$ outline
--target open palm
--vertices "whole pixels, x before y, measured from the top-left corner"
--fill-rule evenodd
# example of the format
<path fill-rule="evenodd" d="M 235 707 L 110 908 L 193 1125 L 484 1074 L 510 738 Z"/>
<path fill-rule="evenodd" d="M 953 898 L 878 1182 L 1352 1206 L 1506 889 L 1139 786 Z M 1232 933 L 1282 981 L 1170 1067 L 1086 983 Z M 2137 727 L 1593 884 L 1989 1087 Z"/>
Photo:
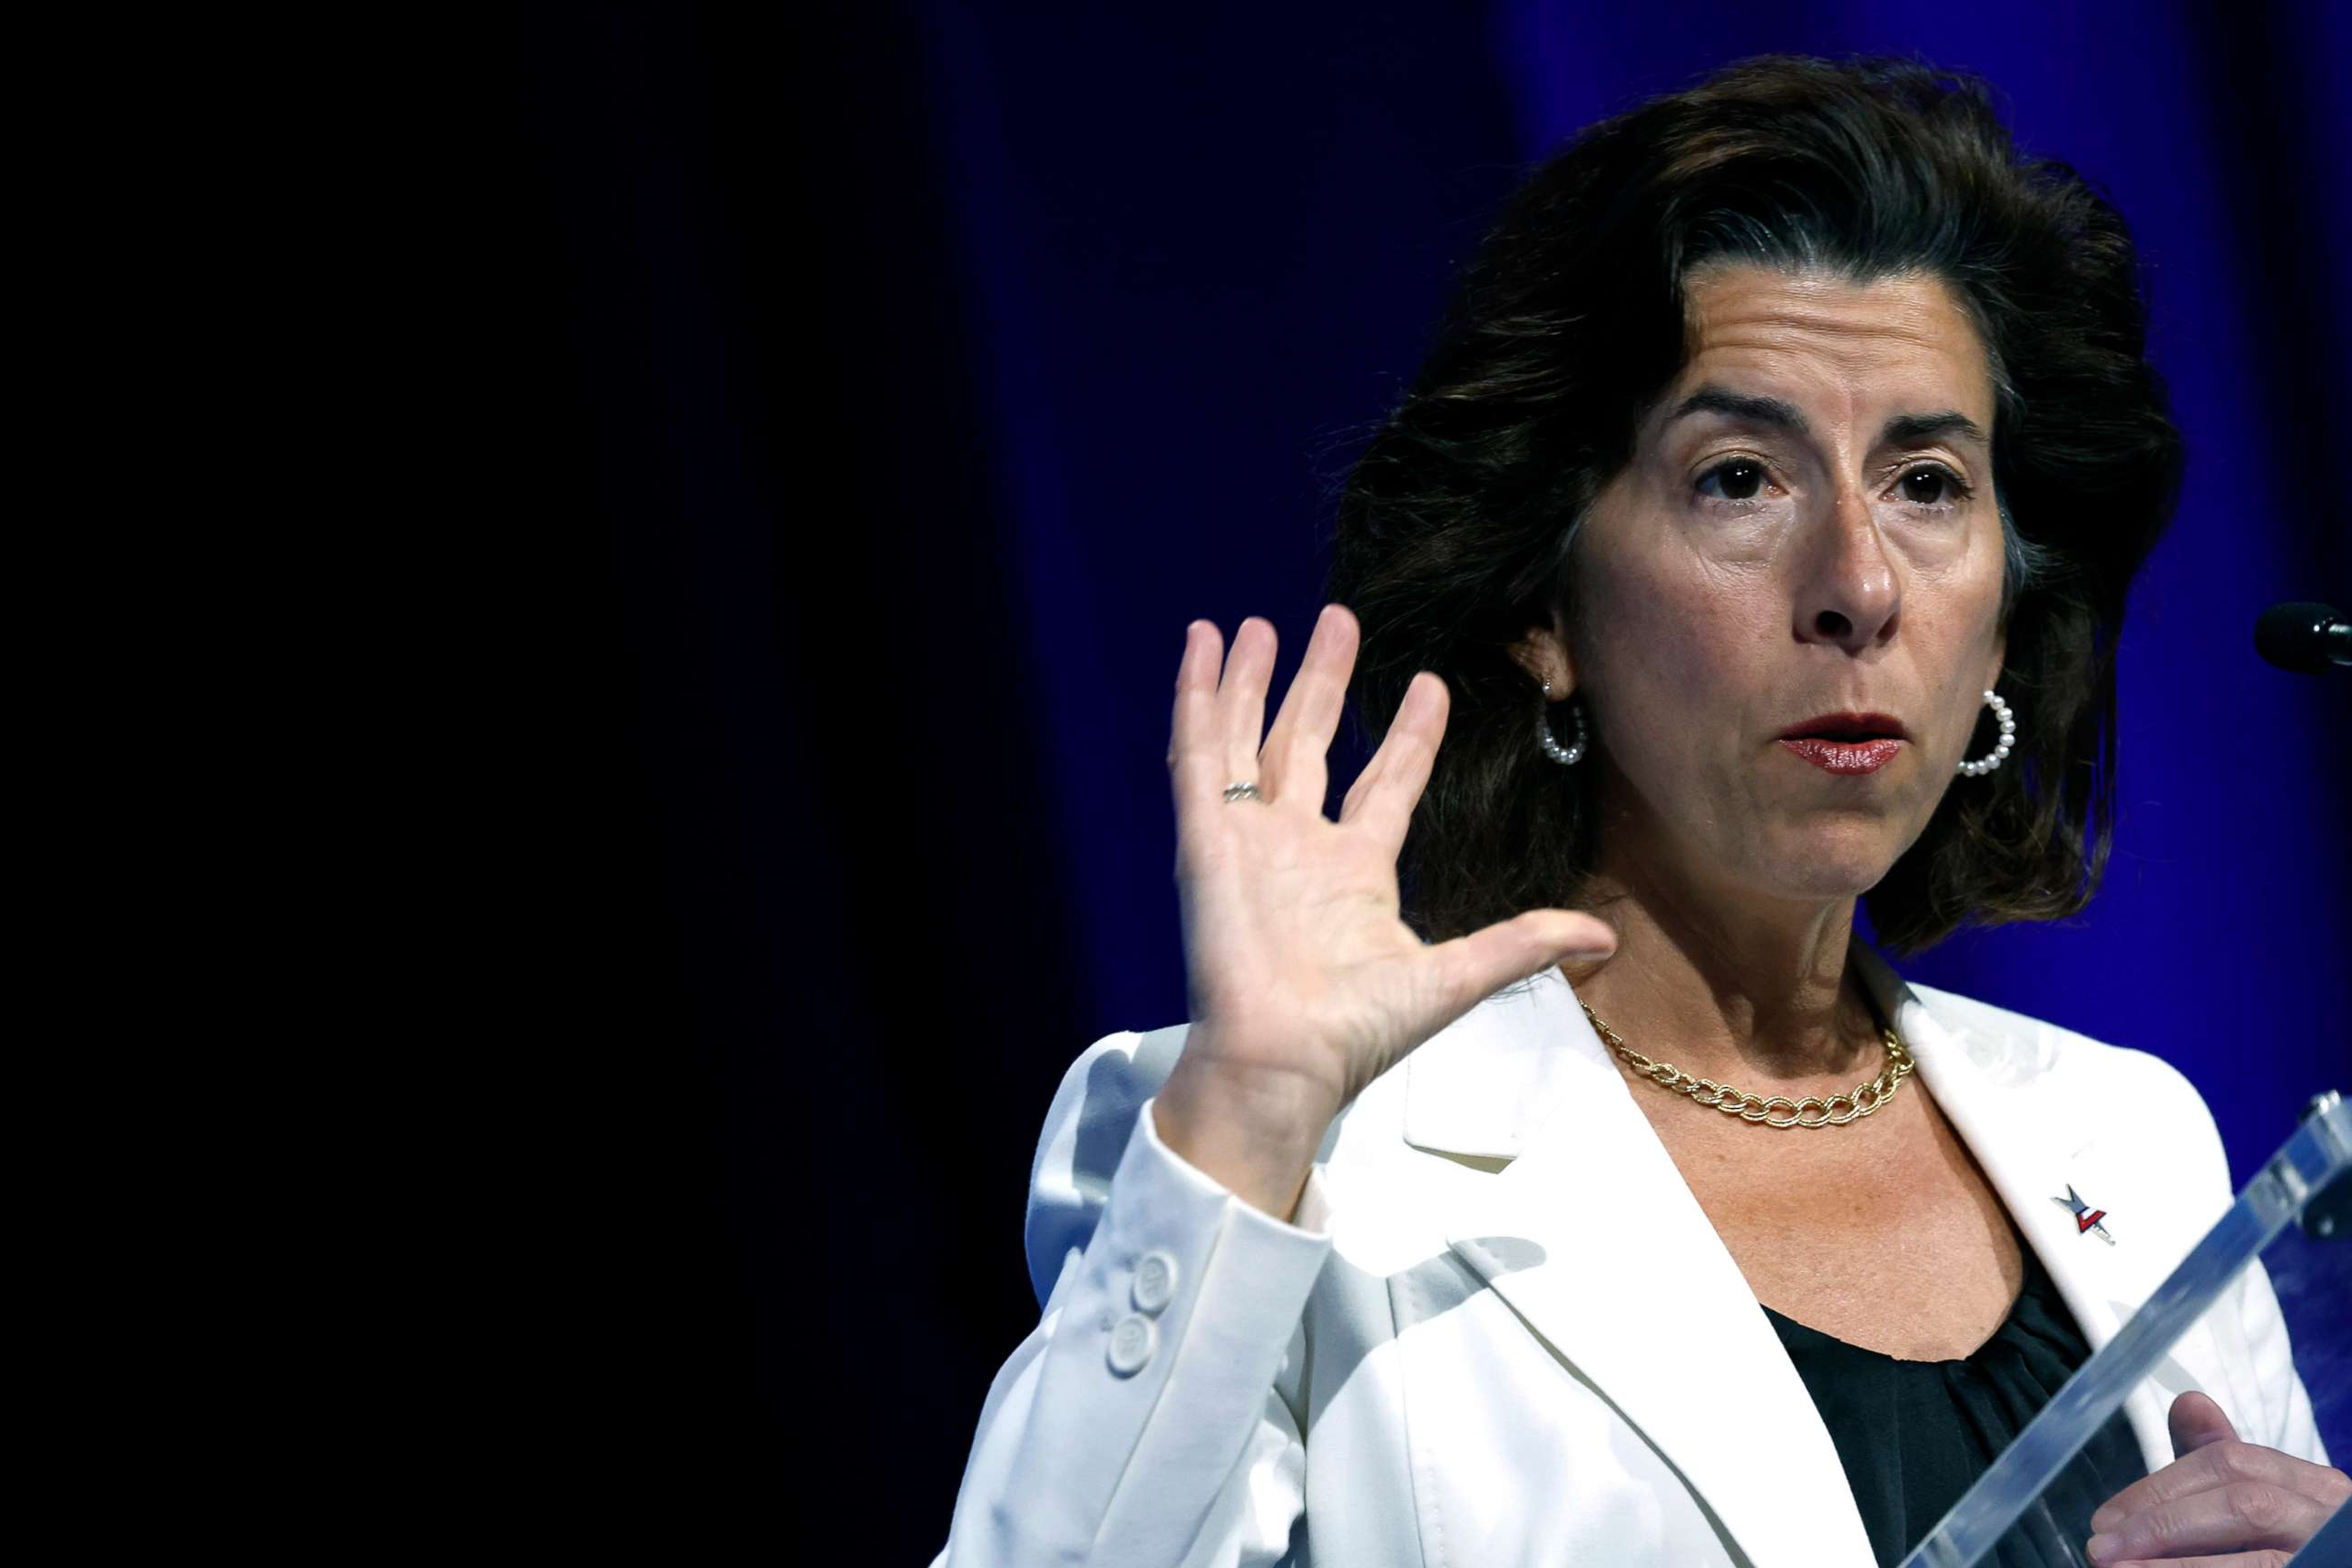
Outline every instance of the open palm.
<path fill-rule="evenodd" d="M 1270 623 L 1252 616 L 1237 630 L 1229 659 L 1213 623 L 1191 625 L 1177 681 L 1169 762 L 1178 824 L 1177 865 L 1192 1024 L 1183 1054 L 1189 1068 L 1274 1087 L 1328 1121 L 1381 1074 L 1495 990 L 1571 956 L 1597 956 L 1614 948 L 1611 928 L 1588 914 L 1536 909 L 1457 939 L 1425 945 L 1401 917 L 1396 866 L 1413 810 L 1427 783 L 1449 709 L 1444 680 L 1425 670 L 1413 677 L 1383 742 L 1347 795 L 1336 823 L 1324 815 L 1328 754 L 1360 639 L 1357 619 L 1337 604 L 1320 614 L 1298 673 L 1263 745 L 1259 741 L 1277 639 Z M 1227 785 L 1254 781 L 1263 799 L 1225 800 Z"/>

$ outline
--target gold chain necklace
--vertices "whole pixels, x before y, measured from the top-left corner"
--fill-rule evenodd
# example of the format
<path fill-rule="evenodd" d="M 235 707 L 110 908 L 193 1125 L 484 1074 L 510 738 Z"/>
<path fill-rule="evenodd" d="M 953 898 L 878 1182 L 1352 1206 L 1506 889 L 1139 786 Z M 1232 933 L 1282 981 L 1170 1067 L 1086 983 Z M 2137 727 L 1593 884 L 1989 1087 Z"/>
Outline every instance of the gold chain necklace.
<path fill-rule="evenodd" d="M 1882 1024 L 1879 1029 L 1887 1049 L 1886 1062 L 1877 1077 L 1848 1091 L 1825 1098 L 1810 1096 L 1800 1100 L 1780 1097 L 1763 1099 L 1704 1078 L 1693 1078 L 1670 1064 L 1654 1061 L 1633 1050 L 1580 998 L 1578 1002 L 1600 1036 L 1638 1072 L 1669 1089 L 1749 1122 L 1779 1128 L 1843 1125 L 1873 1112 L 1892 1099 L 1904 1078 L 1913 1070 L 1913 1058 L 1890 1025 Z M 1775 1110 L 1787 1113 L 1776 1121 Z"/>

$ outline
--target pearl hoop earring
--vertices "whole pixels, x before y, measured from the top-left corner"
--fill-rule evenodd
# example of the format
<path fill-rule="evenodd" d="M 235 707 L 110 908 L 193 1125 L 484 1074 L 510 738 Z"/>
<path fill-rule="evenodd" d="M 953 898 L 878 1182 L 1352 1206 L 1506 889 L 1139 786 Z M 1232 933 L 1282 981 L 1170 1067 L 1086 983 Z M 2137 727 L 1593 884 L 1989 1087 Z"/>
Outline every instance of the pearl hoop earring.
<path fill-rule="evenodd" d="M 1957 773 L 1978 778 L 1995 771 L 2011 753 L 2014 732 L 2014 721 L 2009 705 L 1989 689 L 1982 694 L 1985 702 L 1993 709 L 2000 723 L 2000 738 L 1995 750 L 1986 757 L 1974 761 L 1961 761 L 1957 767 Z"/>
<path fill-rule="evenodd" d="M 1563 765 L 1575 765 L 1583 756 L 1587 749 L 1588 736 L 1581 707 L 1570 697 L 1569 706 L 1576 725 L 1576 737 L 1573 745 L 1563 747 L 1553 735 L 1545 714 L 1539 706 L 1538 718 L 1538 738 L 1543 750 L 1551 760 Z M 1542 688 L 1544 704 L 1549 706 L 1549 682 L 1545 681 Z"/>

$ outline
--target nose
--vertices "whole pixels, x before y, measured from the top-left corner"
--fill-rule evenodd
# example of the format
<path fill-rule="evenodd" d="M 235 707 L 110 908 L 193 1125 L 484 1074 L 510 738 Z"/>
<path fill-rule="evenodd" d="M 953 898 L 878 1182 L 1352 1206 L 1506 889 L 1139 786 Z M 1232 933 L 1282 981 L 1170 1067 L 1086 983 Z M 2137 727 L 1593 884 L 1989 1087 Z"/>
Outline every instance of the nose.
<path fill-rule="evenodd" d="M 1893 637 L 1897 626 L 1902 597 L 1894 563 L 1865 498 L 1854 487 L 1841 487 L 1827 518 L 1816 520 L 1814 548 L 1810 551 L 1797 593 L 1795 634 L 1800 641 L 1832 644 L 1855 652 Z"/>

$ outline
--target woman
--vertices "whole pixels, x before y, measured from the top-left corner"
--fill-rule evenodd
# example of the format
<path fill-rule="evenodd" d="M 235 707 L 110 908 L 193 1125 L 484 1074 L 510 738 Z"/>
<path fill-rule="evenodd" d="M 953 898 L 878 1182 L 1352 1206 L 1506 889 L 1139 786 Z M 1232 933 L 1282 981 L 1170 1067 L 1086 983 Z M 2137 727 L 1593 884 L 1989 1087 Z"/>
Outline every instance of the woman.
<path fill-rule="evenodd" d="M 1859 897 L 1885 942 L 1915 952 L 1967 922 L 2056 919 L 2084 906 L 2105 860 L 2113 784 L 2113 641 L 2129 583 L 2172 508 L 2179 446 L 2148 364 L 2125 226 L 2068 169 L 2021 161 L 1978 85 L 1922 68 L 1760 58 L 1591 130 L 1534 175 L 1467 271 L 1438 348 L 1355 470 L 1342 502 L 1330 599 L 1263 744 L 1273 628 L 1187 628 L 1171 743 L 1192 1022 L 1097 1041 L 1065 1079 L 1035 1163 L 1027 1243 L 1045 1317 L 989 1391 L 942 1564 L 1853 1564 L 1896 1562 L 2230 1201 L 2211 1117 L 2180 1075 L 2152 1058 L 1903 980 L 1852 933 Z M 2074 1463 L 2021 1561 L 2275 1563 L 2352 1489 L 2322 1453 L 2266 1279 L 2254 1268 Z M 1381 743 L 1329 821 L 1324 758 L 1351 683 Z"/>

